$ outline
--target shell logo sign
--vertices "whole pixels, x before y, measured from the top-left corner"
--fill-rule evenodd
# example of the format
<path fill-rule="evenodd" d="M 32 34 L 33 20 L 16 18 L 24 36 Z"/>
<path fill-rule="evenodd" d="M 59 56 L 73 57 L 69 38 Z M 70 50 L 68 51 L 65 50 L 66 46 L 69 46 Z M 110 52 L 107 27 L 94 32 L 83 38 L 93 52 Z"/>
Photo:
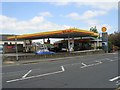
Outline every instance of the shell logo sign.
<path fill-rule="evenodd" d="M 62 31 L 62 33 L 68 33 L 73 31 L 71 30 L 66 30 Z"/>
<path fill-rule="evenodd" d="M 102 27 L 102 32 L 106 32 L 107 30 L 107 28 L 106 27 Z"/>

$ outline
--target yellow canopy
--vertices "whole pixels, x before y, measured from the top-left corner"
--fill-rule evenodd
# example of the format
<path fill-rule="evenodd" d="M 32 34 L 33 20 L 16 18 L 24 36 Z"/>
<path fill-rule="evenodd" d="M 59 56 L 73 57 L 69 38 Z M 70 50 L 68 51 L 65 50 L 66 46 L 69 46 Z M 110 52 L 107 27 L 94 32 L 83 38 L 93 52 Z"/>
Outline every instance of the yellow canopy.
<path fill-rule="evenodd" d="M 8 37 L 8 40 L 12 40 L 16 38 L 20 40 L 29 40 L 30 39 L 31 40 L 36 39 L 51 38 L 63 38 L 74 37 L 78 37 L 93 36 L 98 36 L 98 34 L 90 31 L 79 29 L 73 28 L 69 28 L 71 29 L 59 30 L 53 31 L 43 32 L 31 34 L 25 34 L 16 36 Z"/>

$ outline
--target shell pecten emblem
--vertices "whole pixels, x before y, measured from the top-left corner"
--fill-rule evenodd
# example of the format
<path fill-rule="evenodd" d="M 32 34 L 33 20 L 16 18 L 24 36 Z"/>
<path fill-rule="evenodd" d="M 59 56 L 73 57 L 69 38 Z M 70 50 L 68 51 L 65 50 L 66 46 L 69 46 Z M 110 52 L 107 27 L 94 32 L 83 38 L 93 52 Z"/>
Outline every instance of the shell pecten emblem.
<path fill-rule="evenodd" d="M 62 33 L 68 33 L 72 32 L 72 30 L 63 30 Z"/>
<path fill-rule="evenodd" d="M 102 32 L 106 32 L 107 30 L 107 28 L 106 27 L 102 27 Z"/>

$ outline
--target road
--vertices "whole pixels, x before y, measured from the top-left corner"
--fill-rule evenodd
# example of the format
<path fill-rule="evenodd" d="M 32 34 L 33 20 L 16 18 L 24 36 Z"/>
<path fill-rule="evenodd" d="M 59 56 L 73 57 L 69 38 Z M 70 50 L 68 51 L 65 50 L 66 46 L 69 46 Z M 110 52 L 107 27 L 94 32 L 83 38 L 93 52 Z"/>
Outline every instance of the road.
<path fill-rule="evenodd" d="M 116 53 L 111 53 L 109 54 L 98 54 L 82 56 L 77 56 L 70 58 L 66 58 L 59 60 L 56 59 L 56 61 L 44 62 L 29 64 L 18 65 L 8 66 L 3 66 L 2 71 L 3 69 L 2 76 L 3 76 L 2 78 L 3 88 L 116 88 L 119 83 L 118 79 L 120 78 L 118 75 L 118 54 Z"/>

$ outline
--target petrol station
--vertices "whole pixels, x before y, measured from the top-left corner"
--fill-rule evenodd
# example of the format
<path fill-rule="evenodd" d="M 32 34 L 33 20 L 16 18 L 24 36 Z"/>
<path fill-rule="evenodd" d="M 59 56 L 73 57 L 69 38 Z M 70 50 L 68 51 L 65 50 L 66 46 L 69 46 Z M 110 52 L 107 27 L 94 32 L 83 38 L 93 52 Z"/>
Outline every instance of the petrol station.
<path fill-rule="evenodd" d="M 32 40 L 41 39 L 43 40 L 44 44 L 48 44 L 52 43 L 50 41 L 51 38 L 55 39 L 54 38 L 60 39 L 64 39 L 62 40 L 64 45 L 66 46 L 64 47 L 68 50 L 67 51 L 71 52 L 75 50 L 74 49 L 76 46 L 75 42 L 76 42 L 76 39 L 74 38 L 78 38 L 82 40 L 83 40 L 84 37 L 97 37 L 100 35 L 97 33 L 95 33 L 91 31 L 85 30 L 74 28 L 69 28 L 71 29 L 59 30 L 44 32 L 42 32 L 30 34 L 25 34 L 16 36 L 12 36 L 7 38 L 9 40 L 15 40 L 17 44 L 17 40 L 22 40 L 24 42 L 24 46 L 26 51 L 25 52 L 29 51 L 33 51 L 33 48 L 30 47 L 34 47 L 34 50 L 40 49 L 33 46 L 36 46 L 34 45 L 33 45 Z M 47 39 L 47 42 L 45 42 L 45 39 Z M 78 43 L 79 41 L 79 40 L 77 41 Z M 40 46 L 42 47 L 41 44 Z M 55 47 L 54 49 L 56 49 Z"/>

